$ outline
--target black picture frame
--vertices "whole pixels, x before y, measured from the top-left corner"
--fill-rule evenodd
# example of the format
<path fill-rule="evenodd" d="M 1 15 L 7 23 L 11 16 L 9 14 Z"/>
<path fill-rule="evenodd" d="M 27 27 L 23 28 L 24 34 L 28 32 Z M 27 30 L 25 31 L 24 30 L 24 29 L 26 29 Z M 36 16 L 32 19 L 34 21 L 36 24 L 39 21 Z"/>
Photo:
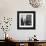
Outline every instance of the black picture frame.
<path fill-rule="evenodd" d="M 35 22 L 37 21 L 35 19 L 36 19 L 36 16 L 35 15 L 36 15 L 36 12 L 35 11 L 17 11 L 17 29 L 36 29 L 36 26 L 35 25 L 37 24 Z M 24 18 L 25 17 L 25 20 L 23 20 L 24 23 L 25 23 L 25 25 L 22 23 L 22 16 Z M 30 25 L 29 22 L 27 20 L 28 20 L 27 18 L 30 18 L 29 20 L 30 20 L 31 22 L 30 22 Z M 27 25 L 26 23 L 28 23 Z M 24 16 L 24 15 L 26 15 Z M 33 17 L 31 18 L 31 17 Z M 31 19 L 31 20 L 30 19 Z M 27 22 L 26 22 L 27 21 Z M 21 23 L 21 24 L 20 23 Z M 32 24 L 32 25 L 31 25 Z"/>

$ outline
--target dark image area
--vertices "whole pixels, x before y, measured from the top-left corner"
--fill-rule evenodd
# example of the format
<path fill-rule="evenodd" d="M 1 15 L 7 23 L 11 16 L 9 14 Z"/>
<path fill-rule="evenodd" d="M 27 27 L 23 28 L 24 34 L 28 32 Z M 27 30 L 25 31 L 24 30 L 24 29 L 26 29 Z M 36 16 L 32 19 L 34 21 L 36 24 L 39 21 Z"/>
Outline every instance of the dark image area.
<path fill-rule="evenodd" d="M 25 21 L 26 25 L 31 25 L 32 22 L 31 21 L 32 18 L 31 15 L 27 15 L 26 18 L 26 23 Z"/>
<path fill-rule="evenodd" d="M 30 15 L 26 15 L 26 19 L 24 21 L 22 16 L 21 20 L 21 25 L 32 25 L 32 16 Z"/>
<path fill-rule="evenodd" d="M 23 16 L 21 19 L 21 25 L 24 25 Z"/>

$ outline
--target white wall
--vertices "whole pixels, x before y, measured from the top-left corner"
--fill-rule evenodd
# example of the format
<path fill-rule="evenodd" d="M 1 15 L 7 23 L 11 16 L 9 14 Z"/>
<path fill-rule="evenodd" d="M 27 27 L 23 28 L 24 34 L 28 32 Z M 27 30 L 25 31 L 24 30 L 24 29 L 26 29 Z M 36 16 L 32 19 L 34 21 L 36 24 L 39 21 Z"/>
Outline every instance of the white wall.
<path fill-rule="evenodd" d="M 45 23 L 46 19 L 45 21 L 46 17 L 46 8 L 44 6 L 39 8 L 35 8 L 31 7 L 28 0 L 0 0 L 0 20 L 2 16 L 3 18 L 4 16 L 8 17 L 12 17 L 13 19 L 12 25 L 10 31 L 8 31 L 14 38 L 15 36 L 17 40 L 26 40 L 30 37 L 32 37 L 35 33 L 37 35 L 37 39 L 42 40 L 46 40 L 46 32 L 45 34 L 46 30 L 46 27 L 45 29 L 46 26 L 45 27 L 46 22 Z M 17 30 L 17 11 L 36 11 L 36 29 L 34 30 Z M 5 39 L 1 36 L 1 35 L 5 34 L 1 31 L 0 32 L 0 39 L 3 39 L 1 38 Z M 4 34 L 1 34 L 2 33 Z"/>

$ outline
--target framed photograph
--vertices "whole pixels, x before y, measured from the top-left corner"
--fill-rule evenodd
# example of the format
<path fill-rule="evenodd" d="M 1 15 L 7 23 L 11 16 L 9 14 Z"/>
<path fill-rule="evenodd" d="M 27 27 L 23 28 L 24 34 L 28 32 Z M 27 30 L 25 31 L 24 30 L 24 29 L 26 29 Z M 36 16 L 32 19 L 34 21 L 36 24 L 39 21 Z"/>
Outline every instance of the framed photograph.
<path fill-rule="evenodd" d="M 35 29 L 35 11 L 17 11 L 17 29 Z"/>

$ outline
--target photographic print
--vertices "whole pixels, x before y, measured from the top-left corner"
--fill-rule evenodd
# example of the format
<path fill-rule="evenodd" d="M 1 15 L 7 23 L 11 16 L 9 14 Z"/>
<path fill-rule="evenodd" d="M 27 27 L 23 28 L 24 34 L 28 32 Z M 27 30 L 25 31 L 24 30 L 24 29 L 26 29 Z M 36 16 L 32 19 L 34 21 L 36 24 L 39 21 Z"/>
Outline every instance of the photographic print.
<path fill-rule="evenodd" d="M 35 29 L 35 11 L 18 11 L 17 14 L 17 29 Z"/>

